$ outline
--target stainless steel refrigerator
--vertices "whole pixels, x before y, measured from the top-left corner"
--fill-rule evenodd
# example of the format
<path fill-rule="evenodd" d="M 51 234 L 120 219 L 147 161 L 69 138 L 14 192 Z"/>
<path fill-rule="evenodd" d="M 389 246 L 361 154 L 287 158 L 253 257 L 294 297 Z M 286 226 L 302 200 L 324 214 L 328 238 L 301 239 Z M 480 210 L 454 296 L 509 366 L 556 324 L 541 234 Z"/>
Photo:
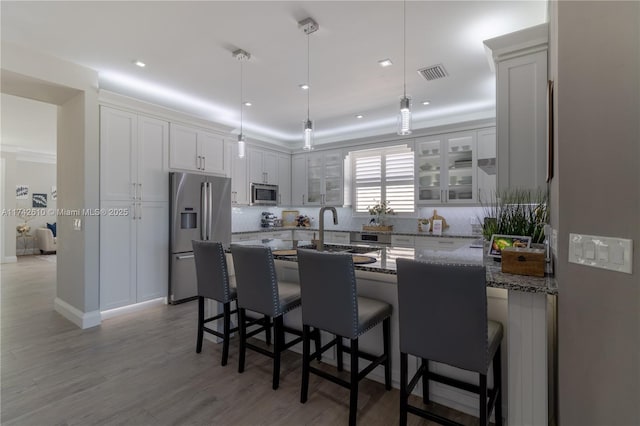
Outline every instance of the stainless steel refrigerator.
<path fill-rule="evenodd" d="M 219 177 L 185 173 L 170 173 L 170 263 L 169 302 L 174 304 L 190 300 L 197 296 L 197 284 L 192 244 L 192 240 L 202 240 L 221 241 L 224 247 L 229 247 L 231 240 L 231 179 Z"/>

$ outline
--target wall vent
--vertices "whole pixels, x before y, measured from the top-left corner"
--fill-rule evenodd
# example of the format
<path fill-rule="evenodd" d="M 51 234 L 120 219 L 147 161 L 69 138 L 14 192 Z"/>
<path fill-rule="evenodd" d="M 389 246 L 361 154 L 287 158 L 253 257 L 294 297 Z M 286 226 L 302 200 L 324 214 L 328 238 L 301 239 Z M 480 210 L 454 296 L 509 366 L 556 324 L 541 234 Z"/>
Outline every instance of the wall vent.
<path fill-rule="evenodd" d="M 442 64 L 438 64 L 430 66 L 417 70 L 420 75 L 428 81 L 443 78 L 449 76 Z"/>

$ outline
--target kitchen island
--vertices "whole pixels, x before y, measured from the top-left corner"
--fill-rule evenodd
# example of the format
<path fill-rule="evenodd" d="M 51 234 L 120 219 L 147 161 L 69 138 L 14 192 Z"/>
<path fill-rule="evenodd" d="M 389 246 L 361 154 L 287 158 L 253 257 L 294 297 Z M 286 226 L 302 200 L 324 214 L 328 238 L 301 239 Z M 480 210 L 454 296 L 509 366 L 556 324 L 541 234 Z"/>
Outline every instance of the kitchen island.
<path fill-rule="evenodd" d="M 329 251 L 356 251 L 358 255 L 370 257 L 369 263 L 355 265 L 358 291 L 361 295 L 386 301 L 393 306 L 392 325 L 392 377 L 394 387 L 399 387 L 399 353 L 396 276 L 396 258 L 407 258 L 428 262 L 468 265 L 485 265 L 487 273 L 488 314 L 490 319 L 501 322 L 505 330 L 505 339 L 502 346 L 503 358 L 508 361 L 503 364 L 503 387 L 508 390 L 502 397 L 508 424 L 547 424 L 549 409 L 549 379 L 553 377 L 553 361 L 555 329 L 555 298 L 557 288 L 553 277 L 539 278 L 502 273 L 500 263 L 484 256 L 482 248 L 472 248 L 468 245 L 451 250 L 435 250 L 389 246 L 379 247 L 360 245 L 341 246 L 327 245 Z M 267 245 L 274 251 L 278 278 L 298 283 L 297 259 L 295 255 L 277 254 L 282 250 L 293 250 L 292 242 L 287 240 L 264 239 L 266 240 L 242 241 L 243 245 Z M 477 416 L 477 396 L 439 383 L 431 383 L 430 396 L 434 401 Z M 435 362 L 430 364 L 433 371 L 456 378 L 477 383 L 477 375 Z M 362 337 L 360 344 L 364 349 L 375 353 L 381 349 L 382 333 L 374 331 Z M 300 311 L 296 310 L 288 314 L 285 322 L 293 326 L 300 326 Z M 380 367 L 369 377 L 383 383 L 383 373 Z M 418 360 L 410 358 L 410 375 L 418 367 Z M 334 363 L 334 357 L 328 352 L 325 362 Z M 230 256 L 228 256 L 230 273 L 234 273 Z M 416 386 L 416 393 L 421 393 L 421 386 Z"/>

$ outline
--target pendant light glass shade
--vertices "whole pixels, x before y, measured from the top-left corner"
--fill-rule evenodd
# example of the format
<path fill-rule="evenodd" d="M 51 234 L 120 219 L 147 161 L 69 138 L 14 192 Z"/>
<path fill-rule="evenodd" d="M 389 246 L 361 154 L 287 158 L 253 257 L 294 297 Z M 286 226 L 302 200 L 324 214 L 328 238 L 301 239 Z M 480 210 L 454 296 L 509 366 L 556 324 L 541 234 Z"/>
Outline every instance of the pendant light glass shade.
<path fill-rule="evenodd" d="M 313 124 L 311 120 L 306 120 L 304 123 L 303 132 L 303 136 L 304 140 L 303 149 L 307 151 L 312 150 L 313 148 Z"/>
<path fill-rule="evenodd" d="M 246 154 L 246 143 L 245 138 L 243 134 L 239 134 L 238 137 L 237 145 L 238 153 L 238 158 L 244 158 Z"/>
<path fill-rule="evenodd" d="M 406 96 L 401 99 L 400 104 L 400 109 L 397 122 L 398 124 L 397 135 L 408 135 L 412 133 L 411 126 L 412 128 L 411 115 L 411 98 Z"/>

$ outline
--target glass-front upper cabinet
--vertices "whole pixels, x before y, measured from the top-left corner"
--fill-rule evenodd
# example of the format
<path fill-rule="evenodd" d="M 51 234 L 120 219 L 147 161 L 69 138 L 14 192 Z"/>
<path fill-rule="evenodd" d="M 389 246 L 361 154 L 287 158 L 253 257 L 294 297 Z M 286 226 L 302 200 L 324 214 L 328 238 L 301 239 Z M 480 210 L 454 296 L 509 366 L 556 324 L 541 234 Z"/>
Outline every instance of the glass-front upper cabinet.
<path fill-rule="evenodd" d="M 343 204 L 343 160 L 341 151 L 329 151 L 309 154 L 307 158 L 307 173 L 308 195 L 305 204 L 314 205 L 328 205 L 339 206 Z"/>
<path fill-rule="evenodd" d="M 476 131 L 470 131 L 416 139 L 416 175 L 418 176 L 417 195 L 418 204 L 473 203 L 477 202 L 476 159 Z"/>

